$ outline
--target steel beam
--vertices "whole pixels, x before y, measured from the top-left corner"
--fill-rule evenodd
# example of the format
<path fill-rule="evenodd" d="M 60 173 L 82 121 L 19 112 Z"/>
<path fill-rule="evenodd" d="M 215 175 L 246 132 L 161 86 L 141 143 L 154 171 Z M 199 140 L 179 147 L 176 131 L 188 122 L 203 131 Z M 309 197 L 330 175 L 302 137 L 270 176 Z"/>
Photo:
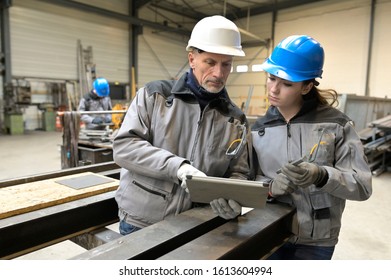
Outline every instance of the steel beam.
<path fill-rule="evenodd" d="M 10 259 L 59 242 L 84 233 L 100 228 L 118 221 L 118 207 L 114 199 L 114 195 L 114 191 L 75 201 L 11 217 L 0 220 L 0 259 Z"/>
<path fill-rule="evenodd" d="M 291 221 L 295 210 L 285 205 L 279 204 L 269 204 L 263 209 L 254 210 L 236 219 L 227 221 L 213 214 L 209 206 L 202 208 L 195 208 L 126 236 L 121 237 L 116 240 L 93 249 L 72 258 L 80 260 L 124 260 L 128 259 L 137 260 L 168 259 L 258 259 L 265 258 L 278 247 L 285 243 L 292 234 L 289 230 Z"/>
<path fill-rule="evenodd" d="M 191 209 L 176 216 L 169 217 L 162 221 L 127 236 L 111 236 L 114 240 L 102 245 L 105 241 L 107 233 L 103 232 L 103 237 L 96 236 L 99 246 L 71 259 L 102 259 L 106 260 L 149 259 L 263 259 L 280 246 L 291 236 L 290 225 L 295 209 L 282 204 L 267 204 L 264 209 L 255 209 L 235 219 L 227 221 L 215 215 L 208 205 Z M 114 199 L 115 191 L 110 192 L 7 218 L 0 220 L 0 259 L 11 259 L 47 246 L 88 233 L 100 234 L 101 229 L 108 225 L 118 221 L 118 207 Z M 93 170 L 109 174 L 113 177 L 119 177 L 119 169 L 109 169 L 117 166 L 113 163 L 105 163 L 96 165 L 70 169 L 23 179 L 11 180 L 11 183 L 20 182 L 30 182 Z M 10 180 L 0 186 L 10 185 Z"/>
<path fill-rule="evenodd" d="M 268 204 L 265 209 L 256 209 L 213 230 L 200 236 L 188 243 L 158 258 L 164 260 L 174 260 L 178 259 L 185 260 L 196 259 L 200 260 L 209 259 L 223 259 L 227 260 L 244 259 L 265 259 L 273 252 L 288 240 L 293 235 L 290 231 L 290 225 L 294 212 L 292 208 L 277 204 Z"/>
<path fill-rule="evenodd" d="M 50 172 L 38 174 L 31 176 L 27 176 L 21 177 L 0 181 L 0 188 L 21 184 L 34 182 L 49 179 L 70 175 L 76 174 L 84 172 L 91 172 L 96 173 L 107 176 L 112 178 L 119 179 L 120 167 L 113 161 L 109 161 L 111 162 L 107 162 L 90 165 L 71 168 Z"/>

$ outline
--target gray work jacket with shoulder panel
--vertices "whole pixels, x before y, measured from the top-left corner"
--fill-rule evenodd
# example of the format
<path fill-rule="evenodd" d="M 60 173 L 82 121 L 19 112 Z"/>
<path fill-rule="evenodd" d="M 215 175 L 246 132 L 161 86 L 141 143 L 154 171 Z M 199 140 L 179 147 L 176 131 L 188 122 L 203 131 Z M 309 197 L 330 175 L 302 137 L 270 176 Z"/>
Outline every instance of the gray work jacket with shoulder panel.
<path fill-rule="evenodd" d="M 78 110 L 82 112 L 89 111 L 111 111 L 112 107 L 111 98 L 108 96 L 100 98 L 94 92 L 89 92 L 83 96 L 83 97 L 80 101 L 79 105 Z M 101 117 L 105 123 L 108 118 L 111 122 L 111 113 L 104 114 L 81 114 L 81 120 L 86 124 L 86 129 L 95 130 L 100 130 L 105 129 L 106 125 L 101 125 L 93 124 L 92 121 L 95 117 Z"/>
<path fill-rule="evenodd" d="M 318 106 L 315 101 L 306 101 L 301 111 L 287 123 L 276 107 L 271 106 L 264 117 L 259 118 L 252 127 L 252 134 L 253 146 L 259 166 L 257 180 L 263 181 L 267 178 L 273 179 L 276 175 L 276 171 L 287 163 L 309 155 L 311 150 L 319 141 L 322 130 L 321 144 L 316 154 L 314 163 L 324 167 L 328 174 L 328 180 L 320 189 L 313 184 L 307 188 L 299 188 L 291 194 L 278 197 L 280 201 L 289 203 L 295 206 L 297 210 L 297 216 L 292 227 L 292 231 L 295 235 L 291 242 L 301 244 L 319 246 L 333 246 L 337 244 L 341 225 L 341 220 L 346 200 L 364 201 L 372 195 L 372 175 L 359 137 L 353 128 L 351 120 L 344 114 L 338 110 L 329 106 Z"/>
<path fill-rule="evenodd" d="M 120 129 L 113 143 L 114 159 L 117 164 L 122 167 L 121 172 L 120 185 L 115 197 L 119 207 L 119 217 L 138 227 L 144 227 L 162 220 L 167 216 L 180 213 L 191 208 L 192 204 L 190 196 L 179 184 L 177 172 L 181 164 L 185 162 L 189 163 L 209 176 L 238 178 L 246 180 L 250 177 L 249 157 L 251 150 L 250 132 L 247 128 L 247 142 L 241 154 L 236 158 L 227 157 L 226 151 L 230 143 L 234 140 L 241 137 L 243 129 L 243 123 L 247 127 L 247 120 L 243 112 L 233 104 L 226 94 L 221 97 L 210 102 L 201 113 L 200 105 L 194 95 L 186 85 L 187 72 L 177 81 L 157 81 L 149 83 L 138 91 L 127 112 Z"/>

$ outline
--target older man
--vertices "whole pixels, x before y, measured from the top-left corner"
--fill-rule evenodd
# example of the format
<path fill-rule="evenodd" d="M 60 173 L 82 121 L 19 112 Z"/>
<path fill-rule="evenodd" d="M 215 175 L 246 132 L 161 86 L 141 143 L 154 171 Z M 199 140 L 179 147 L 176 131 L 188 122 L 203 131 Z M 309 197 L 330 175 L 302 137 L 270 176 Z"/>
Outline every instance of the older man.
<path fill-rule="evenodd" d="M 251 145 L 247 127 L 248 123 L 244 113 L 231 101 L 225 88 L 226 82 L 231 70 L 234 56 L 244 56 L 241 45 L 241 38 L 237 26 L 231 21 L 221 16 L 211 16 L 203 19 L 196 24 L 193 30 L 187 47 L 190 70 L 177 80 L 164 80 L 150 82 L 139 90 L 128 111 L 113 145 L 115 163 L 122 167 L 119 188 L 115 196 L 119 207 L 120 231 L 124 235 L 162 220 L 167 216 L 178 214 L 192 207 L 192 202 L 189 194 L 186 190 L 186 175 L 210 176 L 243 179 L 248 179 L 250 171 L 249 160 Z M 227 219 L 233 218 L 240 214 L 241 207 L 235 201 L 222 199 L 211 201 L 211 206 L 216 213 Z"/>

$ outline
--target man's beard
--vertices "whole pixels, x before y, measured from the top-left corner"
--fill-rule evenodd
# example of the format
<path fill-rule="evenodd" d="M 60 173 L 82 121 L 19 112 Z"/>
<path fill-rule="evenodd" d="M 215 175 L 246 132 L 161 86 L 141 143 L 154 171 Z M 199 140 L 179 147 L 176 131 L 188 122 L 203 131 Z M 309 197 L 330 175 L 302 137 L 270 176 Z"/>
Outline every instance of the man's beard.
<path fill-rule="evenodd" d="M 225 86 L 223 82 L 219 80 L 207 80 L 202 86 L 204 89 L 211 93 L 217 93 L 221 92 L 221 91 L 224 87 Z M 208 86 L 208 82 L 218 82 L 222 85 L 218 88 L 212 86 Z"/>

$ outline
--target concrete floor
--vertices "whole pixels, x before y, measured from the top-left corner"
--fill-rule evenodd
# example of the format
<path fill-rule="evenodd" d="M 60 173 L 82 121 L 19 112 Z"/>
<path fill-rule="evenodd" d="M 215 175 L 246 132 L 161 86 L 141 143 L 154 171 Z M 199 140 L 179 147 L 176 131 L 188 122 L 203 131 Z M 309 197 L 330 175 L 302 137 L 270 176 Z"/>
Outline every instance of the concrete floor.
<path fill-rule="evenodd" d="M 342 222 L 342 229 L 339 242 L 336 247 L 333 259 L 338 260 L 391 260 L 391 180 L 391 172 L 387 172 L 373 178 L 373 195 L 368 201 L 362 202 L 348 201 L 345 210 Z M 58 132 L 28 131 L 23 135 L 0 135 L 0 180 L 53 171 L 61 169 L 60 145 L 62 144 L 62 133 Z M 81 253 L 85 250 L 70 241 L 65 241 L 38 251 L 19 257 L 19 259 L 67 259 Z M 115 224 L 109 228 L 117 231 L 119 225 Z"/>

